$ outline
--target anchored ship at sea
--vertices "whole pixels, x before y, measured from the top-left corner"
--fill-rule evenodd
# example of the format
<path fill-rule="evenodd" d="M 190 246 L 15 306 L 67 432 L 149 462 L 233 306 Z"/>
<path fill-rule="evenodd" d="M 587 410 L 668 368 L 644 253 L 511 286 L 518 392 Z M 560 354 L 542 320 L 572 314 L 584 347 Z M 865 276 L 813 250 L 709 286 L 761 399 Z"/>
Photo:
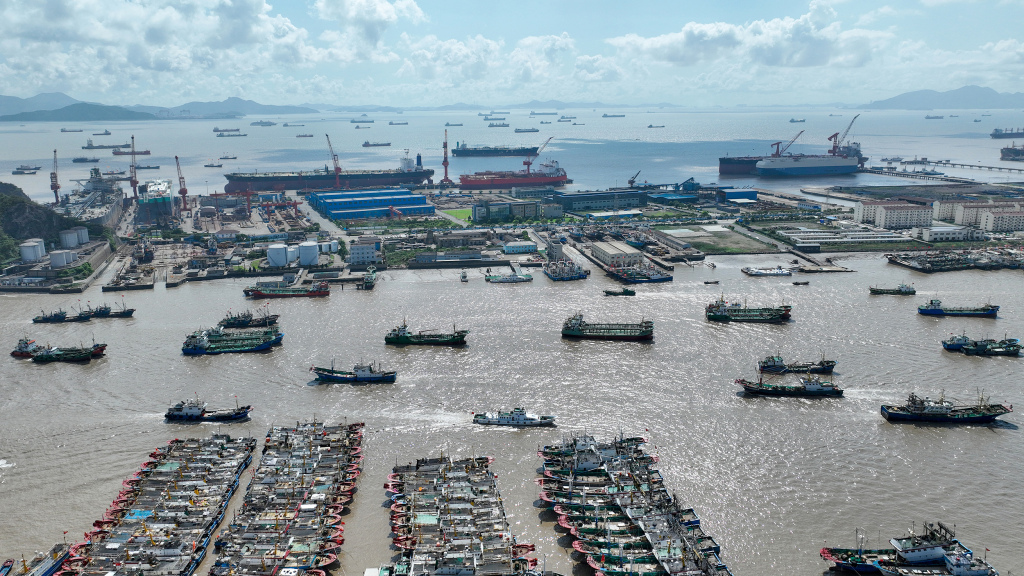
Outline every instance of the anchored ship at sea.
<path fill-rule="evenodd" d="M 1012 405 L 992 404 L 989 399 L 980 395 L 976 404 L 958 404 L 946 399 L 944 393 L 936 400 L 911 393 L 905 405 L 881 405 L 881 415 L 888 421 L 919 421 L 964 424 L 973 423 L 988 423 L 1005 414 L 1012 412 Z"/>
<path fill-rule="evenodd" d="M 783 323 L 790 320 L 792 305 L 783 305 L 776 307 L 763 307 L 749 308 L 744 304 L 726 302 L 723 297 L 707 305 L 705 312 L 707 320 L 723 322 Z"/>
<path fill-rule="evenodd" d="M 1024 144 L 1018 146 L 1014 144 L 1008 147 L 1001 148 L 1000 159 L 1006 161 L 1024 161 Z"/>
<path fill-rule="evenodd" d="M 807 378 L 801 378 L 797 384 L 766 382 L 762 378 L 755 382 L 742 379 L 738 379 L 734 382 L 743 387 L 744 391 L 752 395 L 809 397 L 828 396 L 837 397 L 843 395 L 843 390 L 830 381 L 824 381 L 815 375 Z"/>
<path fill-rule="evenodd" d="M 918 313 L 922 315 L 941 316 L 955 316 L 978 317 L 996 318 L 1000 306 L 997 305 L 987 304 L 977 307 L 957 307 L 943 306 L 941 301 L 937 299 L 932 299 L 926 304 L 918 306 Z"/>
<path fill-rule="evenodd" d="M 317 381 L 330 383 L 334 382 L 351 383 L 392 383 L 396 381 L 397 372 L 384 370 L 378 365 L 374 363 L 359 363 L 355 365 L 352 371 L 345 371 L 336 369 L 333 360 L 330 368 L 312 366 L 310 370 L 315 376 Z"/>
<path fill-rule="evenodd" d="M 779 374 L 786 373 L 832 373 L 837 362 L 834 360 L 826 360 L 823 355 L 821 359 L 816 362 L 804 362 L 786 363 L 780 355 L 769 356 L 762 360 L 758 361 L 758 368 L 760 372 L 775 373 Z"/>
<path fill-rule="evenodd" d="M 547 415 L 537 415 L 526 412 L 525 408 L 518 407 L 508 412 L 491 412 L 475 413 L 473 419 L 473 423 L 484 425 L 494 425 L 516 427 L 542 427 L 555 425 L 555 416 Z"/>
<path fill-rule="evenodd" d="M 652 340 L 654 336 L 654 323 L 650 320 L 643 320 L 638 323 L 589 323 L 584 320 L 582 312 L 578 312 L 564 321 L 561 333 L 562 337 L 586 339 L 609 340 L 639 341 Z"/>
<path fill-rule="evenodd" d="M 180 401 L 169 408 L 165 415 L 165 420 L 178 421 L 205 422 L 226 422 L 247 420 L 252 409 L 252 405 L 238 406 L 234 409 L 207 409 L 208 404 L 197 397 Z"/>
<path fill-rule="evenodd" d="M 1013 128 L 1002 129 L 996 128 L 989 136 L 994 139 L 1000 139 L 1019 138 L 1024 139 L 1024 128 L 1011 129 Z"/>
<path fill-rule="evenodd" d="M 869 287 L 870 294 L 877 295 L 916 295 L 916 290 L 912 285 L 908 285 L 904 283 L 900 283 L 896 288 L 889 288 Z"/>
<path fill-rule="evenodd" d="M 342 170 L 339 163 L 334 170 L 326 168 L 304 171 L 234 173 L 224 174 L 228 182 L 224 187 L 225 192 L 294 190 L 338 188 L 360 188 L 380 186 L 409 185 L 419 185 L 431 178 L 435 170 L 422 167 L 422 157 L 417 153 L 415 162 L 407 156 L 401 159 L 400 168 L 377 170 Z"/>
<path fill-rule="evenodd" d="M 455 147 L 451 149 L 452 156 L 479 157 L 484 156 L 488 157 L 493 156 L 534 156 L 538 154 L 539 147 L 535 146 L 531 147 L 525 146 L 470 146 L 463 142 L 457 142 Z"/>
<path fill-rule="evenodd" d="M 284 334 L 275 328 L 237 333 L 228 333 L 219 328 L 204 330 L 199 330 L 187 336 L 182 346 L 182 353 L 186 355 L 214 355 L 226 353 L 240 353 L 264 351 L 281 344 Z"/>
<path fill-rule="evenodd" d="M 394 328 L 385 335 L 385 343 L 396 345 L 465 345 L 469 330 L 456 330 L 454 326 L 452 333 L 442 333 L 435 330 L 425 330 L 413 333 L 408 327 L 404 319 L 402 324 Z"/>

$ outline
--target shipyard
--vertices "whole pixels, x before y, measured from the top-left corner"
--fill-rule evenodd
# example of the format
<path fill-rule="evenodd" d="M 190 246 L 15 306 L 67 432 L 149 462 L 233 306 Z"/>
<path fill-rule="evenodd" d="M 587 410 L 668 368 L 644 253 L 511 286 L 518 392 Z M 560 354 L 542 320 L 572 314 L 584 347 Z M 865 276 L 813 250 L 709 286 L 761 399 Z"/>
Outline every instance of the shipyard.
<path fill-rule="evenodd" d="M 13 0 L 0 114 L 0 326 L 8 352 L 0 373 L 0 576 L 700 576 L 785 575 L 994 576 L 1024 573 L 1019 537 L 1024 504 L 1016 495 L 1023 467 L 1020 373 L 1024 332 L 1024 88 L 1012 57 L 1020 4 L 932 2 L 920 9 L 833 2 L 761 6 L 754 12 L 714 3 L 687 10 L 600 1 L 587 16 L 531 0 L 508 14 L 419 1 L 183 6 L 46 6 Z"/>

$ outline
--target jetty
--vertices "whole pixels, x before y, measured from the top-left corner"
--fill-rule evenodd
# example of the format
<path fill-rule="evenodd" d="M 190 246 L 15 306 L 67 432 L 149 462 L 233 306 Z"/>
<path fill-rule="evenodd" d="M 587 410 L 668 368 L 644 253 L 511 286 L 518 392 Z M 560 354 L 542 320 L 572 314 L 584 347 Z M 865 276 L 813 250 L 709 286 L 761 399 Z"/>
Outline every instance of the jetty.
<path fill-rule="evenodd" d="M 70 553 L 57 574 L 61 576 L 105 576 L 113 574 L 158 574 L 166 576 L 191 576 L 205 556 L 212 534 L 221 522 L 228 504 L 238 485 L 240 477 L 251 461 L 257 442 L 254 438 L 233 438 L 223 434 L 215 434 L 205 439 L 176 439 L 153 451 L 137 472 L 122 482 L 122 488 L 100 520 L 93 522 L 93 530 L 85 534 L 85 540 L 71 546 Z"/>
<path fill-rule="evenodd" d="M 290 576 L 324 576 L 329 568 L 337 565 L 339 550 L 344 540 L 341 515 L 352 501 L 363 460 L 362 449 L 363 424 L 333 425 L 313 421 L 292 426 L 274 427 L 267 434 L 261 459 L 254 471 L 241 507 L 216 542 L 218 553 L 209 576 L 273 576 L 286 574 Z"/>
<path fill-rule="evenodd" d="M 532 545 L 518 542 L 511 531 L 494 475 L 489 468 L 494 459 L 487 457 L 474 457 L 457 460 L 445 457 L 421 459 L 407 465 L 394 467 L 384 487 L 391 503 L 391 522 L 394 544 L 402 553 L 394 564 L 366 571 L 367 576 L 455 574 L 467 576 L 509 576 L 526 574 L 538 565 L 538 559 L 525 556 L 536 548 Z"/>
<path fill-rule="evenodd" d="M 703 529 L 695 510 L 684 506 L 678 497 L 665 488 L 660 472 L 652 466 L 657 460 L 643 451 L 644 438 L 621 436 L 609 442 L 600 442 L 591 436 L 574 434 L 541 449 L 538 454 L 544 459 L 542 475 L 537 481 L 543 488 L 539 498 L 558 514 L 558 524 L 569 531 L 575 540 L 572 546 L 597 573 L 705 576 L 733 576 L 719 556 L 721 547 Z"/>

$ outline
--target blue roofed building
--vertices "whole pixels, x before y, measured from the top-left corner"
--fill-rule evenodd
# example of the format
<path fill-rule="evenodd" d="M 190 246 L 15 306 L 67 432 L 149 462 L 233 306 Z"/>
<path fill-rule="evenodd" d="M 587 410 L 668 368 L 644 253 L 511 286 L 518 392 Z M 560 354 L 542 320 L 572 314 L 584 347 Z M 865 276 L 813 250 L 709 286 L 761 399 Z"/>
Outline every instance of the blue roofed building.
<path fill-rule="evenodd" d="M 325 217 L 336 220 L 374 219 L 397 215 L 404 216 L 427 216 L 435 214 L 435 207 L 427 202 L 426 197 L 403 188 L 384 188 L 378 189 L 329 191 L 310 193 L 307 197 L 307 203 Z"/>

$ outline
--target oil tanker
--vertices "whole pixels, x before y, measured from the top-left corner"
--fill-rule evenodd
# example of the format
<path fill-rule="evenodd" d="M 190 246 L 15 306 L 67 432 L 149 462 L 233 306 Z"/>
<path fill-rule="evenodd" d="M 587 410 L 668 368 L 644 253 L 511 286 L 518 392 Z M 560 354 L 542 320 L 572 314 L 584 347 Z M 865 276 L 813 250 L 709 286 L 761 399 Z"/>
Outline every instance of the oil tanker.
<path fill-rule="evenodd" d="M 528 147 L 522 146 L 518 147 L 502 146 L 467 146 L 465 142 L 459 143 L 457 142 L 455 147 L 451 151 L 454 156 L 477 157 L 510 156 L 533 156 L 537 155 L 539 147 Z"/>
<path fill-rule="evenodd" d="M 422 167 L 422 156 L 417 153 L 415 163 L 408 156 L 402 159 L 400 167 L 396 169 L 370 170 L 343 170 L 337 175 L 327 167 L 306 171 L 234 173 L 224 174 L 228 182 L 224 188 L 225 192 L 300 190 L 310 189 L 357 188 L 402 185 L 418 185 L 431 180 L 435 170 Z"/>
<path fill-rule="evenodd" d="M 527 170 L 517 171 L 488 171 L 459 176 L 459 188 L 463 190 L 476 190 L 509 189 L 515 187 L 540 186 L 548 186 L 561 187 L 570 182 L 564 169 L 560 168 L 556 160 L 543 163 L 540 170 L 530 171 L 530 161 L 523 161 L 527 166 Z"/>

